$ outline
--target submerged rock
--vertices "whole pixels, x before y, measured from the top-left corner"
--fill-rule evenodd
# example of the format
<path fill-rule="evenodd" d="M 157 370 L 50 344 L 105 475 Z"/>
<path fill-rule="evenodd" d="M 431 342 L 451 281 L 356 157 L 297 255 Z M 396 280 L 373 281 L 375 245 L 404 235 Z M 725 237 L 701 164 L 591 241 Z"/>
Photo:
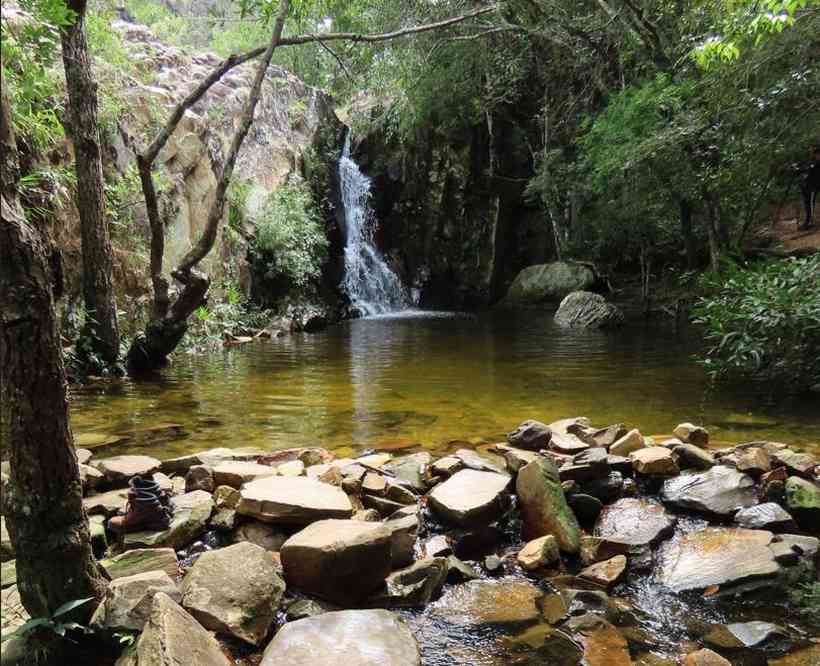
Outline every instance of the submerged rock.
<path fill-rule="evenodd" d="M 788 635 L 784 628 L 768 622 L 757 621 L 717 625 L 705 635 L 704 641 L 715 646 L 725 648 L 750 648 L 759 646 L 773 637 L 782 637 Z"/>
<path fill-rule="evenodd" d="M 466 469 L 458 472 L 432 490 L 428 497 L 429 505 L 439 518 L 449 523 L 465 527 L 485 525 L 500 517 L 507 506 L 507 490 L 511 478 L 504 474 Z"/>
<path fill-rule="evenodd" d="M 401 619 L 395 614 L 385 610 L 346 610 L 325 613 L 285 624 L 266 648 L 260 666 L 317 666 L 321 664 L 341 664 L 348 666 L 421 666 L 421 656 L 415 638 Z"/>
<path fill-rule="evenodd" d="M 683 475 L 665 481 L 661 493 L 662 500 L 680 508 L 693 509 L 720 515 L 730 515 L 742 508 L 752 506 L 757 503 L 757 499 L 753 479 L 731 468 L 723 466 L 717 466 L 698 474 Z"/>
<path fill-rule="evenodd" d="M 432 605 L 432 613 L 453 624 L 463 626 L 496 625 L 525 623 L 534 621 L 542 617 L 537 602 L 545 595 L 538 587 L 526 581 L 509 578 L 500 578 L 496 580 L 476 580 L 448 589 L 439 601 Z"/>
<path fill-rule="evenodd" d="M 720 586 L 739 583 L 754 578 L 773 577 L 780 569 L 770 545 L 774 535 L 767 531 L 736 528 L 707 528 L 686 535 L 668 545 L 663 554 L 659 577 L 662 583 L 674 591 L 699 590 L 715 585 Z"/>
<path fill-rule="evenodd" d="M 381 586 L 391 570 L 391 531 L 382 524 L 348 520 L 324 520 L 313 523 L 287 540 L 281 548 L 282 565 L 288 585 L 330 601 L 342 604 L 361 601 Z"/>
<path fill-rule="evenodd" d="M 606 301 L 604 297 L 596 293 L 585 291 L 574 291 L 566 296 L 561 302 L 554 318 L 559 326 L 578 328 L 608 328 L 621 325 L 624 320 L 623 312 L 616 306 Z"/>
<path fill-rule="evenodd" d="M 528 464 L 519 471 L 516 482 L 516 491 L 518 495 L 524 526 L 524 534 L 527 539 L 532 539 L 550 534 L 555 536 L 561 549 L 566 552 L 575 553 L 579 551 L 580 529 L 577 519 L 567 503 L 559 478 L 559 474 L 554 462 L 547 458 L 542 458 Z"/>
<path fill-rule="evenodd" d="M 305 477 L 288 477 L 274 476 L 255 480 L 245 484 L 240 490 L 241 498 L 236 510 L 239 514 L 249 516 L 265 522 L 293 525 L 305 525 L 317 520 L 333 518 L 349 518 L 353 512 L 353 508 L 347 495 L 337 487 Z"/>
<path fill-rule="evenodd" d="M 583 665 L 588 666 L 631 666 L 632 664 L 626 640 L 616 628 L 606 620 L 598 615 L 590 613 L 577 617 L 571 618 L 564 627 L 583 645 Z"/>
<path fill-rule="evenodd" d="M 662 505 L 654 501 L 634 498 L 623 498 L 611 505 L 605 507 L 594 529 L 594 535 L 610 542 L 622 543 L 631 546 L 642 546 L 653 545 L 669 535 L 674 527 L 676 519 L 668 514 Z"/>

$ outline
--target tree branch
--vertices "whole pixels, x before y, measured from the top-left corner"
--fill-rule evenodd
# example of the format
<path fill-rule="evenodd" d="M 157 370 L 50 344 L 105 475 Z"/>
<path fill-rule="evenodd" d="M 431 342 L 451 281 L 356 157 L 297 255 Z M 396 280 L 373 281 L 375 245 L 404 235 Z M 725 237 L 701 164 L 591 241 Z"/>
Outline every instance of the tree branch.
<path fill-rule="evenodd" d="M 325 44 L 322 40 L 318 40 L 319 45 L 336 60 L 340 67 L 350 80 L 350 81 L 355 83 L 355 79 L 351 74 L 349 70 L 338 54 Z"/>

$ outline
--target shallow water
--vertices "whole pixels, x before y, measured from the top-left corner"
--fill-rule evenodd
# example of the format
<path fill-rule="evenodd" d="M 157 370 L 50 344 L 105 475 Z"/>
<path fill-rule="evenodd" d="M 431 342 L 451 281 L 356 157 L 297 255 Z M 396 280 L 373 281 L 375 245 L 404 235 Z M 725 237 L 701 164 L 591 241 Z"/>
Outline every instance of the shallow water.
<path fill-rule="evenodd" d="M 757 439 L 777 440 L 816 452 L 820 451 L 820 398 L 770 400 L 756 388 L 745 386 L 711 388 L 702 370 L 690 358 L 698 343 L 693 334 L 678 336 L 669 327 L 632 325 L 615 332 L 568 331 L 555 327 L 549 312 L 504 313 L 477 316 L 417 313 L 350 321 L 321 332 L 258 342 L 198 356 L 177 355 L 172 366 L 154 380 L 95 383 L 72 391 L 72 425 L 80 445 L 97 440 L 117 442 L 106 447 L 106 453 L 143 452 L 165 458 L 213 446 L 279 448 L 307 445 L 322 445 L 344 455 L 370 448 L 400 448 L 415 444 L 438 452 L 452 447 L 454 442 L 494 441 L 528 417 L 547 421 L 584 414 L 599 426 L 621 421 L 649 435 L 669 433 L 678 422 L 691 421 L 709 426 L 714 441 L 732 443 Z"/>

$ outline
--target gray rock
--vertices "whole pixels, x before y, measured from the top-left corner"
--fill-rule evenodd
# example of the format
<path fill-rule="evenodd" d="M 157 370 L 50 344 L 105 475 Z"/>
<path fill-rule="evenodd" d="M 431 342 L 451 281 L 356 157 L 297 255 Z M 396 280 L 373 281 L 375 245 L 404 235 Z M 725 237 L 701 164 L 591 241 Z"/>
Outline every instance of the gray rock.
<path fill-rule="evenodd" d="M 222 634 L 227 634 L 254 645 L 259 645 L 266 636 L 274 620 L 285 586 L 268 551 L 254 544 L 243 542 L 225 548 L 204 553 L 199 557 L 185 577 L 182 586 L 182 605 L 189 612 L 205 627 Z"/>
<path fill-rule="evenodd" d="M 166 546 L 178 550 L 188 545 L 204 532 L 213 509 L 213 501 L 210 494 L 200 490 L 171 498 L 171 503 L 174 508 L 174 515 L 168 530 L 157 532 L 137 532 L 126 534 L 122 540 L 126 549 Z"/>
<path fill-rule="evenodd" d="M 421 658 L 418 645 L 411 632 L 397 615 L 385 610 L 345 610 L 325 613 L 285 624 L 266 648 L 260 666 L 312 666 L 338 664 L 350 666 L 421 666 Z"/>
<path fill-rule="evenodd" d="M 552 432 L 548 425 L 538 421 L 532 420 L 527 420 L 522 423 L 514 430 L 507 434 L 507 440 L 510 446 L 520 449 L 535 451 L 548 448 L 552 436 Z"/>
<path fill-rule="evenodd" d="M 355 603 L 365 598 L 382 585 L 391 568 L 391 531 L 382 524 L 348 520 L 324 520 L 313 523 L 287 540 L 281 550 L 281 560 L 288 585 L 317 596 L 339 604 Z"/>
<path fill-rule="evenodd" d="M 628 432 L 611 445 L 609 449 L 609 453 L 616 456 L 626 456 L 635 451 L 646 447 L 645 440 L 638 429 L 633 429 Z"/>
<path fill-rule="evenodd" d="M 538 604 L 544 595 L 543 591 L 528 581 L 509 577 L 503 577 L 495 580 L 477 580 L 446 590 L 442 597 L 431 609 L 430 614 L 456 626 L 517 625 L 534 622 L 542 616 Z"/>
<path fill-rule="evenodd" d="M 83 505 L 88 515 L 102 515 L 108 517 L 112 516 L 118 513 L 124 513 L 127 502 L 127 490 L 123 489 L 118 489 L 99 494 L 89 496 L 83 499 Z"/>
<path fill-rule="evenodd" d="M 391 557 L 391 563 L 393 568 L 408 566 L 413 560 L 416 540 L 419 523 L 417 514 L 413 513 L 386 520 L 382 525 L 390 531 Z"/>
<path fill-rule="evenodd" d="M 480 574 L 470 566 L 465 563 L 454 555 L 447 556 L 448 565 L 447 583 L 459 583 L 471 580 L 476 580 L 480 578 Z"/>
<path fill-rule="evenodd" d="M 163 461 L 160 466 L 160 471 L 168 475 L 179 474 L 185 475 L 189 468 L 195 465 L 204 465 L 212 468 L 223 462 L 233 460 L 241 460 L 246 461 L 255 460 L 266 452 L 260 449 L 243 449 L 215 448 Z"/>
<path fill-rule="evenodd" d="M 664 481 L 661 493 L 662 500 L 677 507 L 702 511 L 719 515 L 730 515 L 742 508 L 752 506 L 757 503 L 753 478 L 725 466 L 715 466 L 707 471 L 700 473 L 681 476 Z"/>
<path fill-rule="evenodd" d="M 611 541 L 636 546 L 653 545 L 671 534 L 676 522 L 675 518 L 669 515 L 661 504 L 648 500 L 633 498 L 624 498 L 604 508 L 595 526 L 594 536 Z"/>
<path fill-rule="evenodd" d="M 793 517 L 778 504 L 770 502 L 742 509 L 735 514 L 734 521 L 742 527 L 753 529 L 783 529 L 793 526 Z"/>
<path fill-rule="evenodd" d="M 421 559 L 407 567 L 391 573 L 385 580 L 385 589 L 379 592 L 368 600 L 369 604 L 381 607 L 395 608 L 404 607 L 408 608 L 425 606 L 439 594 L 446 579 L 449 568 L 447 558 L 443 557 Z"/>
<path fill-rule="evenodd" d="M 149 571 L 143 573 L 117 578 L 108 585 L 103 601 L 97 608 L 90 622 L 92 627 L 116 631 L 142 631 L 152 610 L 154 595 L 160 592 L 166 594 L 177 603 L 182 597 L 174 582 L 164 571 Z"/>
<path fill-rule="evenodd" d="M 384 469 L 393 474 L 396 480 L 405 484 L 417 492 L 422 493 L 426 491 L 428 485 L 426 480 L 425 471 L 432 461 L 432 456 L 426 452 L 420 452 L 394 459 L 385 465 Z"/>
<path fill-rule="evenodd" d="M 160 460 L 151 457 L 140 455 L 121 455 L 92 461 L 91 466 L 96 468 L 104 475 L 107 482 L 114 484 L 125 485 L 129 479 L 136 475 L 149 476 L 160 468 Z"/>
<path fill-rule="evenodd" d="M 543 458 L 530 463 L 520 470 L 516 482 L 516 491 L 518 495 L 524 526 L 524 537 L 529 540 L 550 534 L 555 536 L 562 551 L 573 553 L 579 552 L 580 528 L 576 518 L 568 505 L 561 486 L 557 469 L 551 459 Z"/>
<path fill-rule="evenodd" d="M 185 476 L 185 492 L 192 492 L 196 490 L 200 490 L 211 493 L 213 492 L 216 484 L 214 478 L 212 469 L 204 465 L 194 465 L 190 467 Z"/>
<path fill-rule="evenodd" d="M 621 325 L 624 320 L 624 315 L 618 307 L 606 301 L 604 297 L 598 294 L 586 291 L 576 291 L 569 294 L 562 300 L 554 318 L 557 324 L 564 327 L 581 328 L 609 328 Z"/>
<path fill-rule="evenodd" d="M 449 523 L 461 526 L 478 526 L 489 523 L 500 517 L 507 505 L 507 490 L 511 478 L 505 474 L 466 469 L 458 472 L 434 488 L 428 496 L 429 505 L 439 518 Z"/>
<path fill-rule="evenodd" d="M 240 490 L 241 498 L 236 512 L 266 522 L 293 525 L 305 525 L 317 520 L 332 518 L 348 518 L 353 514 L 353 508 L 347 495 L 337 487 L 306 477 L 281 477 L 277 476 L 258 479 L 245 484 Z"/>
<path fill-rule="evenodd" d="M 558 302 L 573 291 L 588 289 L 595 284 L 595 275 L 592 269 L 583 264 L 571 262 L 555 262 L 551 263 L 529 266 L 520 271 L 511 284 L 501 305 L 508 307 L 529 306 L 551 301 Z"/>
<path fill-rule="evenodd" d="M 715 465 L 715 458 L 711 453 L 691 443 L 682 443 L 674 446 L 672 450 L 678 456 L 682 469 L 691 468 L 701 470 L 709 469 Z"/>
<path fill-rule="evenodd" d="M 268 524 L 255 521 L 249 521 L 236 528 L 232 538 L 235 543 L 244 542 L 248 542 L 261 547 L 269 551 L 279 551 L 284 543 L 287 539 L 288 535 L 280 529 Z"/>
<path fill-rule="evenodd" d="M 213 470 L 214 482 L 216 486 L 226 485 L 238 489 L 245 483 L 261 478 L 273 476 L 277 475 L 277 469 L 267 465 L 261 465 L 254 462 L 246 461 L 225 461 L 215 466 Z M 299 463 L 301 466 L 301 461 L 294 461 L 285 464 Z M 295 476 L 300 476 L 300 474 L 295 474 Z"/>

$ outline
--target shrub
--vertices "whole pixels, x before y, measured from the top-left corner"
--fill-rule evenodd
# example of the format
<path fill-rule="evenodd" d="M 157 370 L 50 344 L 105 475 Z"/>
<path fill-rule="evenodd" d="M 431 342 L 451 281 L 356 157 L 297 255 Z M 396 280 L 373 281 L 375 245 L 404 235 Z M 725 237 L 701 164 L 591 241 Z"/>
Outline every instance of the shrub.
<path fill-rule="evenodd" d="M 704 279 L 708 294 L 699 299 L 694 310 L 694 321 L 705 326 L 707 339 L 711 344 L 701 361 L 713 376 L 741 376 L 765 379 L 798 392 L 820 383 L 820 254 L 808 258 L 767 261 L 750 268 L 730 265 L 725 273 Z"/>

